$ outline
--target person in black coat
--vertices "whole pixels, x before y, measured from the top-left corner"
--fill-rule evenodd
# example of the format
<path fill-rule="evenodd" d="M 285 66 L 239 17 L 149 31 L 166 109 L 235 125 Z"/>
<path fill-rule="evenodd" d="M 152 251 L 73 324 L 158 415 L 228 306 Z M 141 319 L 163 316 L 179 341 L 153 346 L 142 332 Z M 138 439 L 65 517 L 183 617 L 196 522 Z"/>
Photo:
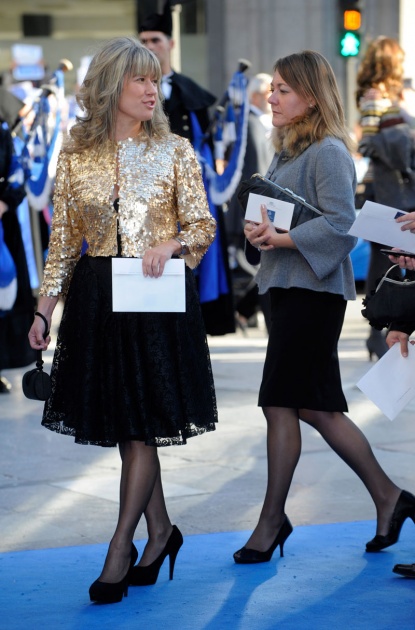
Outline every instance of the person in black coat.
<path fill-rule="evenodd" d="M 415 321 L 408 321 L 406 322 L 394 322 L 390 325 L 386 339 L 387 347 L 392 347 L 395 343 L 399 343 L 402 356 L 408 357 L 408 349 L 409 337 L 415 330 Z M 400 254 L 398 249 L 395 256 L 389 256 L 391 264 L 399 264 L 400 268 L 415 272 L 415 259 Z M 393 572 L 403 577 L 415 579 L 415 562 L 407 564 L 400 563 L 393 567 Z M 403 216 L 399 217 L 396 221 L 403 224 L 401 230 L 406 231 L 408 230 L 415 235 L 415 212 L 411 212 Z"/>
<path fill-rule="evenodd" d="M 13 307 L 9 312 L 0 310 L 0 394 L 11 392 L 11 383 L 1 373 L 5 369 L 24 367 L 36 361 L 36 353 L 30 347 L 27 337 L 27 332 L 32 322 L 35 303 L 31 288 L 24 246 L 19 222 L 17 214 L 17 209 L 25 195 L 24 185 L 12 185 L 8 180 L 13 152 L 13 142 L 10 127 L 14 126 L 19 120 L 19 114 L 24 106 L 22 102 L 6 90 L 0 87 L 0 218 L 2 222 L 4 233 L 4 240 L 10 252 L 16 266 L 17 274 L 17 296 Z"/>
<path fill-rule="evenodd" d="M 208 108 L 215 103 L 216 97 L 188 77 L 173 70 L 170 61 L 170 55 L 175 43 L 172 37 L 172 20 L 170 2 L 166 1 L 163 14 L 153 13 L 144 18 L 139 25 L 139 40 L 156 55 L 160 63 L 163 75 L 162 82 L 162 89 L 164 96 L 164 110 L 168 117 L 172 132 L 187 138 L 193 143 L 193 131 L 191 121 L 190 112 L 194 112 L 200 125 L 202 132 L 207 130 L 210 120 Z"/>
<path fill-rule="evenodd" d="M 272 120 L 270 106 L 268 100 L 272 78 L 269 74 L 259 73 L 251 78 L 247 88 L 250 105 L 248 120 L 246 149 L 242 168 L 241 181 L 248 180 L 255 172 L 265 176 L 274 155 L 271 139 Z M 259 296 L 256 282 L 253 275 L 251 280 L 240 295 L 236 295 L 236 317 L 238 325 L 245 330 L 251 317 L 255 315 L 259 306 L 263 312 L 267 329 L 270 327 L 269 294 Z M 245 222 L 243 210 L 235 192 L 228 205 L 228 210 L 225 215 L 225 224 L 228 242 L 235 250 L 240 252 L 244 250 L 245 236 L 243 231 Z"/>

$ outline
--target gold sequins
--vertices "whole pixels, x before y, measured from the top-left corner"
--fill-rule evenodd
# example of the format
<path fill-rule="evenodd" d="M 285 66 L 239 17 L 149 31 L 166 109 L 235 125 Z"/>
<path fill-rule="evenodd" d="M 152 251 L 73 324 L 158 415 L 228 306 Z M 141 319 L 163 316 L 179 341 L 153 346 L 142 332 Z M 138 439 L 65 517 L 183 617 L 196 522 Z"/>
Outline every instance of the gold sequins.
<path fill-rule="evenodd" d="M 83 242 L 87 243 L 87 254 L 91 256 L 115 256 L 117 252 L 117 216 L 112 203 L 115 184 L 119 186 L 119 223 L 122 257 L 142 257 L 146 250 L 170 239 L 178 234 L 178 224 L 181 228 L 180 238 L 185 241 L 190 253 L 184 257 L 188 267 L 195 268 L 207 250 L 215 235 L 215 221 L 209 211 L 199 165 L 191 145 L 186 139 L 170 134 L 167 138 L 148 144 L 139 137 L 119 142 L 116 147 L 109 143 L 104 152 L 99 155 L 91 151 L 80 154 L 61 153 L 59 157 L 54 196 L 54 210 L 48 256 L 40 295 L 52 296 L 65 295 L 76 263 L 80 256 Z"/>

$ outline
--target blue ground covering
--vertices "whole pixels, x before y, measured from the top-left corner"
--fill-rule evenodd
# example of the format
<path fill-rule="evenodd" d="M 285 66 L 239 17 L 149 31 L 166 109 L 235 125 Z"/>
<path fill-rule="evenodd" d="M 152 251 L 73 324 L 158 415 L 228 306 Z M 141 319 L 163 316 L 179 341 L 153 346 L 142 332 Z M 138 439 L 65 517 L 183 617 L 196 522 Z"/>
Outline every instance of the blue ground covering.
<path fill-rule="evenodd" d="M 88 630 L 141 628 L 147 630 L 269 630 L 277 628 L 292 630 L 392 629 L 407 630 L 415 628 L 415 581 L 398 577 L 390 571 L 396 562 L 415 562 L 415 528 L 409 519 L 405 524 L 398 544 L 380 553 L 368 554 L 364 552 L 364 543 L 374 534 L 375 522 L 365 522 L 297 527 L 286 543 L 284 559 L 277 552 L 269 563 L 253 566 L 234 565 L 232 553 L 246 542 L 247 532 L 187 536 L 178 556 L 174 581 L 169 583 L 167 561 L 163 566 L 156 585 L 148 587 L 130 587 L 129 596 L 120 603 L 105 606 L 89 603 L 88 586 L 99 574 L 107 550 L 107 545 L 99 545 L 8 553 L 0 554 L 0 626 L 1 630 L 40 629 Z M 137 541 L 138 550 L 143 549 L 143 542 Z"/>

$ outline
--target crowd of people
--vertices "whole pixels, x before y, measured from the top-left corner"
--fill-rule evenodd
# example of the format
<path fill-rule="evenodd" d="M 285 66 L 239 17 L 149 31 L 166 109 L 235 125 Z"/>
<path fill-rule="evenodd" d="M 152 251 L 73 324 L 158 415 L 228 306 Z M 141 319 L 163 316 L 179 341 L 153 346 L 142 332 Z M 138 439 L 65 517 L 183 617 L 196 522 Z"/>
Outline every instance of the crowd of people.
<path fill-rule="evenodd" d="M 368 47 L 360 65 L 357 77 L 356 99 L 360 114 L 358 126 L 359 143 L 358 150 L 361 155 L 370 159 L 369 167 L 363 179 L 364 189 L 363 199 L 409 211 L 415 209 L 415 187 L 408 174 L 411 169 L 411 158 L 407 148 L 406 133 L 412 142 L 410 126 L 403 128 L 403 123 L 411 121 L 411 114 L 407 110 L 404 94 L 404 51 L 397 41 L 389 37 L 381 36 L 373 40 Z M 370 242 L 370 257 L 365 289 L 367 295 L 376 288 L 377 283 L 391 264 L 389 260 L 380 252 L 384 245 Z M 375 355 L 380 359 L 388 348 L 382 332 L 372 328 L 366 342 L 370 358 Z"/>
<path fill-rule="evenodd" d="M 276 231 L 263 205 L 261 223 L 246 222 L 236 196 L 230 197 L 226 216 L 212 216 L 198 155 L 195 124 L 204 133 L 210 129 L 210 109 L 218 99 L 192 80 L 171 68 L 170 55 L 173 46 L 170 2 L 166 2 L 164 12 L 143 18 L 137 37 L 118 37 L 104 43 L 91 58 L 77 96 L 78 113 L 60 149 L 53 194 L 53 219 L 42 283 L 35 303 L 28 276 L 16 210 L 25 191 L 7 181 L 12 157 L 11 132 L 22 111 L 18 98 L 8 103 L 8 121 L 0 104 L 1 130 L 0 215 L 6 241 L 17 267 L 18 293 L 12 309 L 0 313 L 0 371 L 33 363 L 36 351 L 48 349 L 53 314 L 59 299 L 64 301 L 51 372 L 52 392 L 43 409 L 42 426 L 73 438 L 77 444 L 118 447 L 121 461 L 119 514 L 101 573 L 88 590 L 92 601 L 104 603 L 120 602 L 130 586 L 155 584 L 163 561 L 169 557 L 171 580 L 183 538 L 179 528 L 170 521 L 163 492 L 158 447 L 186 444 L 188 439 L 216 429 L 218 414 L 207 337 L 222 321 L 221 335 L 235 330 L 235 313 L 243 327 L 260 308 L 264 314 L 269 338 L 258 402 L 267 423 L 268 484 L 258 523 L 244 546 L 232 555 L 237 564 L 268 563 L 279 546 L 281 554 L 294 528 L 284 508 L 301 451 L 301 422 L 313 427 L 364 483 L 377 511 L 376 535 L 366 543 L 366 552 L 377 552 L 396 543 L 406 518 L 415 519 L 415 495 L 395 484 L 379 464 L 365 436 L 350 418 L 342 387 L 337 349 L 348 301 L 357 298 L 350 254 L 357 240 L 347 233 L 355 218 L 356 174 L 352 154 L 355 150 L 346 123 L 336 78 L 328 61 L 318 52 L 306 50 L 277 59 L 270 75 L 259 73 L 247 85 L 250 107 L 242 180 L 257 172 L 310 202 L 319 215 L 297 201 L 289 232 Z M 360 112 L 360 153 L 370 158 L 366 197 L 387 204 L 392 193 L 395 206 L 411 212 L 400 219 L 405 230 L 415 231 L 415 201 L 404 206 L 386 184 L 386 170 L 377 141 L 413 123 L 403 109 L 402 49 L 390 38 L 378 38 L 368 49 L 358 76 L 357 99 Z M 184 260 L 185 312 L 120 312 L 113 310 L 113 258 L 140 258 L 144 277 L 156 282 L 173 260 Z M 242 252 L 246 240 L 261 253 L 244 295 L 218 295 L 214 303 L 200 304 L 198 266 L 219 234 L 223 241 L 218 251 L 225 253 L 225 274 L 230 279 L 227 243 Z M 368 337 L 367 349 L 381 357 L 387 347 L 399 342 L 405 356 L 409 336 L 415 328 L 415 323 L 392 327 L 386 338 Z M 388 261 L 373 243 L 368 292 Z M 144 514 L 149 537 L 140 559 L 133 542 L 136 527 Z M 398 254 L 389 258 L 402 268 L 414 269 L 413 259 Z M 415 564 L 394 567 L 399 575 L 415 578 Z M 0 393 L 10 393 L 10 384 L 1 376 Z M 392 165 L 396 185 L 403 185 Z"/>
<path fill-rule="evenodd" d="M 35 305 L 35 301 L 30 281 L 26 256 L 18 214 L 18 208 L 25 196 L 24 181 L 14 181 L 10 176 L 14 152 L 12 131 L 24 113 L 25 104 L 4 88 L 0 87 L 0 219 L 2 227 L 2 245 L 6 247 L 10 253 L 15 265 L 17 289 L 14 301 L 7 310 L 0 307 L 0 394 L 10 393 L 12 385 L 2 372 L 11 369 L 25 367 L 35 361 L 35 352 L 30 348 L 27 338 L 27 327 L 31 324 Z"/>

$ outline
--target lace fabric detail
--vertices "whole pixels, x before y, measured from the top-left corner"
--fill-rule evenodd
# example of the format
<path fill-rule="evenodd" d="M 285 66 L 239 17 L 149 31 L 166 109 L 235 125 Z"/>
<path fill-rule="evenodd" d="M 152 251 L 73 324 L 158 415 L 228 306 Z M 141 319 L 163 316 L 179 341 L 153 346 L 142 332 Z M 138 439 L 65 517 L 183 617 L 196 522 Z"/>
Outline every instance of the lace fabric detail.
<path fill-rule="evenodd" d="M 217 419 L 217 409 L 210 357 L 193 274 L 190 270 L 186 270 L 187 313 L 113 313 L 111 309 L 111 259 L 83 256 L 77 265 L 64 308 L 51 372 L 52 394 L 45 406 L 42 424 L 50 430 L 74 437 L 76 443 L 113 447 L 121 441 L 137 439 L 153 446 L 164 446 L 185 444 L 188 438 L 214 430 Z"/>

